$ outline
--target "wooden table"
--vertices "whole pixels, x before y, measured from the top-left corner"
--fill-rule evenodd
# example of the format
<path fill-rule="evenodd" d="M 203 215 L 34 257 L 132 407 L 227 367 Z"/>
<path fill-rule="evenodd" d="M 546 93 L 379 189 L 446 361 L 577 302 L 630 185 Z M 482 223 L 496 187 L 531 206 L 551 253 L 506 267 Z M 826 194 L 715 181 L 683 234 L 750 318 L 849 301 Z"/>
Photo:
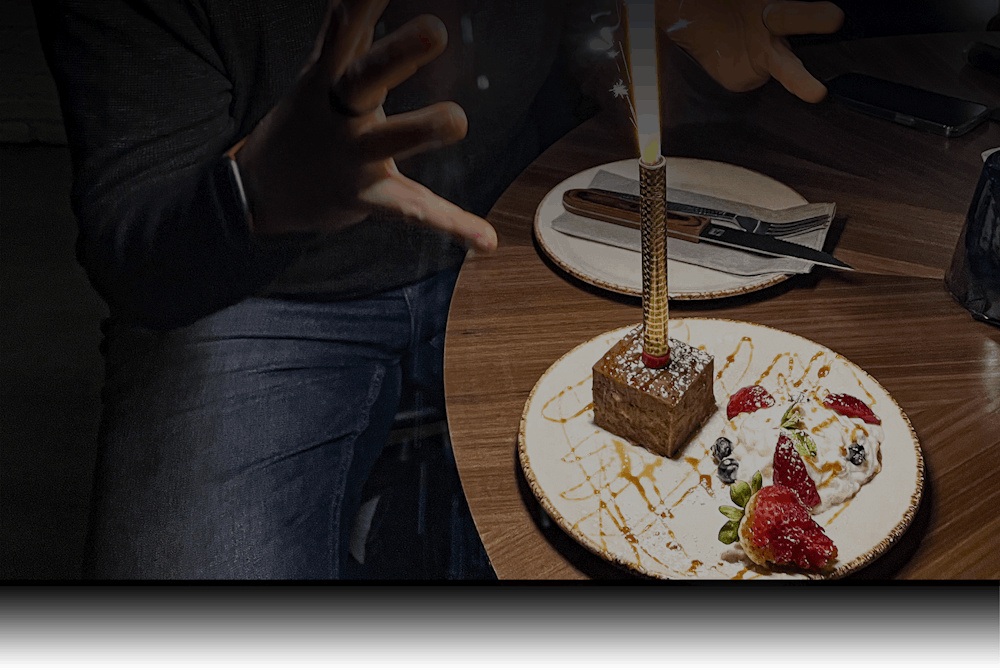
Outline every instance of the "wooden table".
<path fill-rule="evenodd" d="M 757 293 L 714 301 L 671 303 L 671 317 L 700 316 L 751 321 L 797 334 L 831 348 L 868 371 L 893 395 L 913 424 L 925 456 L 926 484 L 922 504 L 909 530 L 892 549 L 852 578 L 1000 578 L 1000 354 L 1000 329 L 973 320 L 947 293 L 943 281 L 981 169 L 981 151 L 1000 145 L 1000 124 L 988 123 L 962 137 L 947 139 L 867 117 L 828 101 L 813 106 L 799 102 L 773 82 L 743 97 L 714 93 L 706 97 L 725 112 L 706 123 L 691 123 L 691 101 L 665 133 L 665 154 L 724 161 L 756 170 L 788 185 L 811 201 L 836 201 L 838 214 L 826 249 L 862 271 L 854 274 L 818 269 Z M 549 366 L 571 348 L 603 332 L 641 321 L 641 301 L 596 289 L 557 269 L 533 242 L 534 211 L 546 193 L 564 179 L 589 167 L 634 156 L 633 139 L 593 119 L 552 146 L 515 181 L 489 214 L 502 242 L 496 255 L 470 258 L 462 269 L 451 308 L 445 351 L 445 380 L 449 425 L 459 471 L 475 522 L 500 579 L 630 578 L 627 574 L 587 551 L 545 518 L 527 484 L 517 459 L 517 435 L 522 409 L 532 387 Z M 1000 80 L 965 65 L 962 48 L 977 38 L 1000 46 L 1000 33 L 883 38 L 801 48 L 798 54 L 821 79 L 851 69 L 999 106 Z"/>

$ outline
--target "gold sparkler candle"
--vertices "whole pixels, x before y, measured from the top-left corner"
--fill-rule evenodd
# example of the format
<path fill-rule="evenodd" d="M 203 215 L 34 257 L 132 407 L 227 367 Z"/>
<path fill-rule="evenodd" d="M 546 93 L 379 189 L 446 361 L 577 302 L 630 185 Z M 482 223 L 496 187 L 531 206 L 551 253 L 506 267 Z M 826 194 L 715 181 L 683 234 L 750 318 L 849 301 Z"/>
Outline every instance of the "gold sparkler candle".
<path fill-rule="evenodd" d="M 600 428 L 664 457 L 675 457 L 686 442 L 716 411 L 713 382 L 715 361 L 711 355 L 685 342 L 668 340 L 668 296 L 666 210 L 666 163 L 660 149 L 659 90 L 656 63 L 656 35 L 653 0 L 625 0 L 624 10 L 626 67 L 629 86 L 620 81 L 610 91 L 617 97 L 623 97 L 626 89 L 639 142 L 640 207 L 643 289 L 643 326 L 634 330 L 614 345 L 593 367 L 592 383 L 594 422 Z"/>
<path fill-rule="evenodd" d="M 644 334 L 642 360 L 647 367 L 663 368 L 669 361 L 668 315 L 667 238 L 665 224 L 665 161 L 661 153 L 659 100 L 655 16 L 655 4 L 653 0 L 626 0 L 625 12 L 628 48 L 628 62 L 639 151 L 640 182 Z"/>
<path fill-rule="evenodd" d="M 647 367 L 662 368 L 669 362 L 668 323 L 669 314 L 668 293 L 665 179 L 665 160 L 661 155 L 657 162 L 651 165 L 640 159 L 639 163 L 640 179 L 640 216 L 642 263 L 644 336 L 642 360 Z"/>

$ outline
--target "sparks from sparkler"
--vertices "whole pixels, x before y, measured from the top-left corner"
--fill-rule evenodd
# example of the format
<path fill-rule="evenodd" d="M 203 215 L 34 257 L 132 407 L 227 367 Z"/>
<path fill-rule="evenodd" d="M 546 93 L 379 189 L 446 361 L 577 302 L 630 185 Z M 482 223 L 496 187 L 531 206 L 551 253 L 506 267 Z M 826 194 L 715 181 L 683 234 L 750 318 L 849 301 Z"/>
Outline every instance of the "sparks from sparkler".
<path fill-rule="evenodd" d="M 630 121 L 634 128 L 638 129 L 636 112 L 629 91 L 631 80 L 630 72 L 628 67 L 624 67 L 624 48 L 620 40 L 615 40 L 614 33 L 621 26 L 622 18 L 616 3 L 615 19 L 616 24 L 600 28 L 598 35 L 590 41 L 589 46 L 594 51 L 606 54 L 608 58 L 613 59 L 620 75 L 624 74 L 624 79 L 621 75 L 618 80 L 609 90 L 616 98 L 624 99 L 629 108 L 630 114 Z M 590 17 L 591 23 L 596 23 L 599 18 L 613 15 L 611 10 L 593 13 Z"/>
<path fill-rule="evenodd" d="M 678 20 L 671 26 L 664 31 L 669 34 L 678 30 L 681 30 L 692 24 L 694 22 L 682 18 L 678 18 Z M 682 0 L 678 6 L 677 11 L 679 15 L 684 5 L 684 0 Z"/>
<path fill-rule="evenodd" d="M 687 27 L 693 23 L 693 22 L 686 19 L 678 19 L 673 25 L 666 29 L 666 33 L 670 34 L 676 31 L 681 30 Z"/>
<path fill-rule="evenodd" d="M 616 16 L 616 25 L 602 27 L 598 32 L 598 36 L 591 40 L 590 47 L 593 51 L 602 52 L 615 61 L 617 69 L 620 75 L 624 72 L 624 78 L 628 80 L 628 84 L 622 77 L 608 90 L 617 98 L 624 99 L 629 106 L 630 116 L 630 121 L 635 129 L 638 130 L 637 113 L 629 91 L 632 84 L 630 70 L 625 61 L 624 48 L 620 41 L 614 41 L 613 32 L 621 26 L 621 15 L 619 11 Z M 679 18 L 673 25 L 666 29 L 667 34 L 685 29 L 694 22 L 683 18 Z M 589 17 L 593 23 L 597 23 L 598 18 L 612 15 L 610 10 L 593 14 Z M 682 0 L 678 9 L 683 8 L 684 0 Z M 617 59 L 622 55 L 622 60 Z"/>
<path fill-rule="evenodd" d="M 610 90 L 616 98 L 623 98 L 626 102 L 629 108 L 630 114 L 629 119 L 634 128 L 638 130 L 637 114 L 629 90 L 629 86 L 631 83 L 631 76 L 628 67 L 622 67 L 623 63 L 616 58 L 615 63 L 620 75 L 624 69 L 624 77 L 628 80 L 628 84 L 620 77 Z M 620 41 L 618 43 L 618 53 L 624 55 L 624 50 Z M 623 55 L 622 61 L 625 60 Z"/>

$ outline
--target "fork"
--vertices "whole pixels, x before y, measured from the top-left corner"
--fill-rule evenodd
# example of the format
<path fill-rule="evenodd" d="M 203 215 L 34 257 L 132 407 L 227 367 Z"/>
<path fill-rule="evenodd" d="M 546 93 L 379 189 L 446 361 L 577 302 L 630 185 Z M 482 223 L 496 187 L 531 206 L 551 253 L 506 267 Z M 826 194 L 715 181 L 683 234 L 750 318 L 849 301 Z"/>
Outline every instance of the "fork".
<path fill-rule="evenodd" d="M 807 232 L 820 227 L 827 218 L 826 214 L 782 223 L 775 223 L 761 220 L 753 217 L 701 207 L 677 203 L 667 202 L 667 211 L 733 221 L 748 232 L 777 237 L 791 236 Z"/>

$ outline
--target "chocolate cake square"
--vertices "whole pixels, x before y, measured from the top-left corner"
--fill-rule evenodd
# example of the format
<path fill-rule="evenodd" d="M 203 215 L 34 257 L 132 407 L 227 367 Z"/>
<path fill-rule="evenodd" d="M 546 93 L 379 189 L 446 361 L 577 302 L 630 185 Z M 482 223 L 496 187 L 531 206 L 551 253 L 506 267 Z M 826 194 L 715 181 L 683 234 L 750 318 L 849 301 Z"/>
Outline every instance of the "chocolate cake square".
<path fill-rule="evenodd" d="M 714 361 L 710 354 L 675 339 L 669 339 L 670 363 L 661 369 L 647 368 L 642 362 L 642 329 L 641 325 L 614 345 L 593 367 L 594 418 L 597 425 L 635 444 L 665 457 L 673 457 L 691 436 L 716 410 L 713 387 Z"/>

